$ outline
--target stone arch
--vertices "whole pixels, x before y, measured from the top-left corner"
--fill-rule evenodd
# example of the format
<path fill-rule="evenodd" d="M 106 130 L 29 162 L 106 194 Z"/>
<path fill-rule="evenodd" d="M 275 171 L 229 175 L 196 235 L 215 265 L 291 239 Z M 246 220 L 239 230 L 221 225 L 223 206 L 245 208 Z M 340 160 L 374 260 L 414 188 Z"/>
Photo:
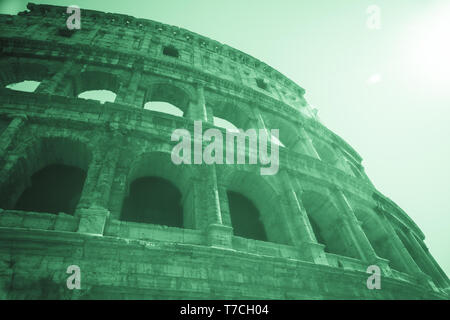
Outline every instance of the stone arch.
<path fill-rule="evenodd" d="M 72 196 L 71 212 L 66 212 L 72 214 L 77 204 L 85 183 L 87 172 L 92 159 L 92 153 L 88 145 L 79 140 L 66 137 L 50 136 L 30 140 L 26 145 L 19 154 L 18 158 L 9 170 L 7 177 L 2 183 L 2 191 L 0 195 L 0 202 L 4 208 L 11 209 L 15 208 L 20 197 L 26 192 L 33 194 L 26 190 L 33 188 L 33 184 L 40 177 L 47 177 L 48 181 L 52 179 L 64 187 L 64 185 L 57 175 L 65 172 L 67 178 L 80 179 L 77 183 L 78 187 L 72 190 L 78 194 Z M 78 177 L 76 172 L 84 177 Z"/>
<path fill-rule="evenodd" d="M 248 106 L 244 104 L 238 103 L 233 102 L 227 99 L 216 97 L 211 97 L 206 103 L 206 107 L 212 111 L 213 116 L 226 120 L 236 126 L 236 128 L 245 130 L 249 129 L 253 129 L 258 130 L 257 122 L 255 120 Z"/>
<path fill-rule="evenodd" d="M 227 192 L 237 193 L 246 198 L 254 205 L 259 212 L 259 217 L 267 237 L 267 241 L 285 244 L 291 244 L 292 240 L 288 232 L 288 222 L 282 207 L 279 204 L 280 200 L 280 196 L 276 190 L 280 190 L 271 184 L 268 179 L 263 177 L 257 172 L 253 172 L 241 170 L 234 170 L 218 177 L 221 187 L 225 188 Z M 231 221 L 233 219 L 231 212 Z"/>
<path fill-rule="evenodd" d="M 19 83 L 23 81 L 35 81 L 40 82 L 49 77 L 50 75 L 50 70 L 48 66 L 44 64 L 37 61 L 18 59 L 1 59 L 0 64 L 0 86 L 5 87 L 10 84 Z"/>
<path fill-rule="evenodd" d="M 149 83 L 149 84 L 144 96 L 143 107 L 148 103 L 156 102 L 169 104 L 177 108 L 182 112 L 182 116 L 185 116 L 187 113 L 191 102 L 195 100 L 192 91 L 187 88 L 183 85 L 172 81 L 153 81 Z"/>
<path fill-rule="evenodd" d="M 90 70 L 81 72 L 74 78 L 73 85 L 73 94 L 76 98 L 82 93 L 87 91 L 100 90 L 105 90 L 110 91 L 116 94 L 118 93 L 121 83 L 120 77 L 112 73 L 104 71 L 96 70 Z"/>
<path fill-rule="evenodd" d="M 361 222 L 361 226 L 365 234 L 377 255 L 382 258 L 389 260 L 392 267 L 399 271 L 408 272 L 407 266 L 404 263 L 401 254 L 393 244 L 393 237 L 396 235 L 389 234 L 378 215 L 371 209 L 366 208 L 356 207 L 354 211 L 356 217 Z"/>
<path fill-rule="evenodd" d="M 301 200 L 308 216 L 315 235 L 318 241 L 325 245 L 324 251 L 331 253 L 355 258 L 359 258 L 356 248 L 352 248 L 346 240 L 346 235 L 342 234 L 342 228 L 339 227 L 342 217 L 340 216 L 338 207 L 330 197 L 321 192 L 310 190 L 302 192 Z"/>
<path fill-rule="evenodd" d="M 435 271 L 432 265 L 428 260 L 424 251 L 423 250 L 423 246 L 417 238 L 411 239 L 407 234 L 407 229 L 396 226 L 395 231 L 409 254 L 421 271 L 431 277 L 437 284 L 446 286 L 446 282 L 442 280 L 439 273 Z M 418 245 L 414 245 L 414 241 L 416 241 Z M 415 237 L 413 233 L 410 237 Z"/>
<path fill-rule="evenodd" d="M 126 202 L 133 190 L 132 184 L 140 179 L 149 178 L 150 182 L 155 182 L 171 192 L 179 192 L 179 196 L 176 201 L 179 201 L 181 218 L 175 217 L 179 221 L 183 221 L 178 225 L 171 225 L 187 228 L 194 228 L 194 213 L 191 207 L 184 205 L 186 198 L 192 196 L 190 192 L 189 186 L 193 172 L 185 165 L 176 165 L 172 163 L 170 151 L 161 148 L 155 148 L 137 156 L 135 161 L 131 163 L 129 172 L 127 178 L 121 206 L 121 219 L 123 218 Z M 177 197 L 172 197 L 168 193 L 164 199 L 174 199 Z M 149 190 L 155 190 L 149 187 Z M 152 184 L 146 184 L 149 186 Z"/>
<path fill-rule="evenodd" d="M 306 137 L 301 137 L 300 131 L 300 127 L 296 127 L 295 124 L 283 118 L 278 115 L 272 114 L 262 114 L 266 129 L 279 129 L 279 139 L 284 146 L 289 150 L 298 152 L 303 153 L 307 153 L 303 140 Z"/>

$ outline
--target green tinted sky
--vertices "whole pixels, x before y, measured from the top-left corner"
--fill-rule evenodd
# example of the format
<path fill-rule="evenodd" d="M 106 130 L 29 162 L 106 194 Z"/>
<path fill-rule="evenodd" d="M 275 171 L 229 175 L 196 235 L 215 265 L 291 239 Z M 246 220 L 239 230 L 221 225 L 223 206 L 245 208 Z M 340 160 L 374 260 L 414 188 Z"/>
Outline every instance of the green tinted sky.
<path fill-rule="evenodd" d="M 224 1 L 198 0 L 80 1 L 33 1 L 39 3 L 62 5 L 76 4 L 82 8 L 121 13 L 179 26 L 209 37 L 239 49 L 267 63 L 286 75 L 306 89 L 308 101 L 318 108 L 323 123 L 350 143 L 363 157 L 367 173 L 377 188 L 404 209 L 425 233 L 430 250 L 447 273 L 450 274 L 450 171 L 448 167 L 450 152 L 450 60 L 450 1 L 425 0 L 378 0 L 278 1 L 230 0 Z M 366 9 L 372 3 L 381 8 L 381 29 L 377 31 L 366 28 Z M 26 1 L 4 0 L 0 4 L 0 12 L 14 13 L 24 10 Z"/>

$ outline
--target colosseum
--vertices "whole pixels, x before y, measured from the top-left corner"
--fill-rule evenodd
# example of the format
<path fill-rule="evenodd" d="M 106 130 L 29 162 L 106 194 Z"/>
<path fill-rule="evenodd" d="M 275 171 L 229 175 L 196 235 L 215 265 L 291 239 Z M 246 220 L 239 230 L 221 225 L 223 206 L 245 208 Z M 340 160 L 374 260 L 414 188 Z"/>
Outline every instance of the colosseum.
<path fill-rule="evenodd" d="M 0 15 L 0 299 L 449 299 L 449 279 L 429 252 L 424 242 L 424 234 L 402 209 L 376 189 L 365 173 L 360 155 L 342 139 L 324 126 L 304 97 L 305 90 L 266 64 L 236 49 L 181 28 L 124 15 L 82 9 L 80 30 L 67 28 L 67 7 L 29 4 L 27 10 L 15 15 Z M 199 120 L 205 130 L 215 128 L 226 134 L 225 122 L 241 129 L 279 129 L 279 171 L 273 175 L 260 175 L 260 164 L 174 164 L 171 155 L 174 144 L 170 137 L 176 128 L 191 131 Z M 105 102 L 82 98 L 84 92 L 103 90 L 114 93 L 116 99 Z M 80 281 L 75 289 L 68 286 L 72 266 L 79 269 Z M 369 287 L 370 270 L 374 265 L 379 271 L 379 287 Z M 25 82 L 36 83 L 34 90 L 18 91 L 16 85 Z M 171 113 L 157 110 L 158 103 L 171 104 Z M 247 157 L 254 151 L 237 148 L 236 153 L 245 152 Z"/>

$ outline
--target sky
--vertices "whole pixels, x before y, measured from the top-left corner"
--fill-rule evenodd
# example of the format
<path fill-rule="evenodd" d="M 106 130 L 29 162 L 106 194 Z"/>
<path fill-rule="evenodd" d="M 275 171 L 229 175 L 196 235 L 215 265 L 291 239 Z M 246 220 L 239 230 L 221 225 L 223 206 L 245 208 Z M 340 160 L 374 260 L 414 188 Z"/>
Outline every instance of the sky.
<path fill-rule="evenodd" d="M 102 0 L 40 1 L 36 0 L 31 2 L 68 6 L 75 4 L 82 8 L 126 14 L 182 27 L 234 47 L 263 61 L 287 76 L 305 89 L 307 101 L 318 109 L 321 121 L 350 144 L 362 157 L 366 172 L 377 189 L 397 203 L 412 218 L 425 234 L 427 246 L 446 273 L 450 275 L 450 171 L 448 164 L 450 157 L 450 18 L 450 1 L 444 0 L 307 0 L 281 0 L 277 1 L 259 0 L 229 0 L 225 1 L 205 0 L 140 0 L 118 1 Z M 17 0 L 0 0 L 0 12 L 14 14 L 25 9 L 27 1 Z M 375 4 L 380 11 L 379 28 L 374 28 L 372 17 L 368 7 Z"/>

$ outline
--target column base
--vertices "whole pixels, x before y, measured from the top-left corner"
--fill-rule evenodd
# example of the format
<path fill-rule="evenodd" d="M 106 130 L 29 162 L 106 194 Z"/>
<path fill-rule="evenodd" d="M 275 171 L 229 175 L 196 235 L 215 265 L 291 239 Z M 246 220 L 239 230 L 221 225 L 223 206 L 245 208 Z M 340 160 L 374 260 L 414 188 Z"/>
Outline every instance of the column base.
<path fill-rule="evenodd" d="M 304 255 L 305 259 L 306 259 L 316 264 L 329 265 L 324 251 L 325 245 L 317 243 L 311 242 L 304 242 L 300 244 L 299 248 L 301 251 L 302 255 Z"/>
<path fill-rule="evenodd" d="M 91 207 L 89 208 L 84 208 L 79 210 L 80 220 L 78 230 L 77 232 L 86 234 L 97 235 L 103 235 L 104 230 L 107 219 L 109 216 L 110 212 L 106 209 L 102 207 Z"/>
<path fill-rule="evenodd" d="M 231 227 L 219 224 L 212 224 L 207 227 L 207 243 L 209 246 L 225 248 L 232 248 L 232 242 L 233 228 Z"/>

